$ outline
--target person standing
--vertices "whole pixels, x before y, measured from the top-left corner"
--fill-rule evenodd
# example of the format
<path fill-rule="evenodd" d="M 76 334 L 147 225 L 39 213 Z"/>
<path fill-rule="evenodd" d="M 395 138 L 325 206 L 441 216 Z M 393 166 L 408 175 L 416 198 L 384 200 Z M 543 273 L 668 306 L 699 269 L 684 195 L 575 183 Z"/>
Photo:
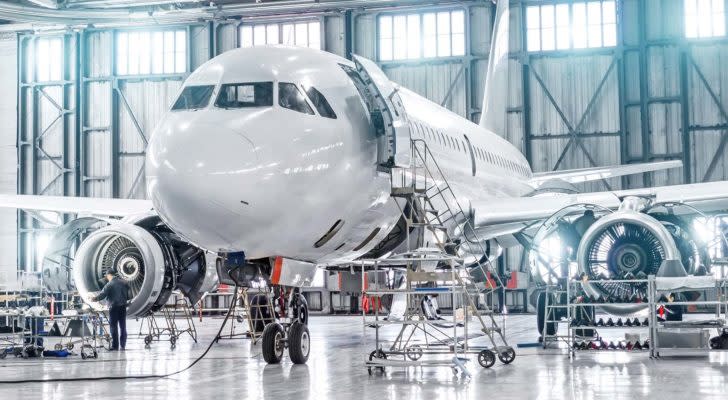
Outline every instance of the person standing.
<path fill-rule="evenodd" d="M 106 278 L 108 282 L 99 294 L 91 300 L 98 301 L 106 299 L 109 306 L 109 318 L 112 341 L 111 351 L 125 350 L 127 337 L 126 324 L 126 318 L 127 304 L 129 299 L 128 286 L 124 280 L 117 276 L 117 272 L 113 269 L 109 269 L 106 273 Z"/>

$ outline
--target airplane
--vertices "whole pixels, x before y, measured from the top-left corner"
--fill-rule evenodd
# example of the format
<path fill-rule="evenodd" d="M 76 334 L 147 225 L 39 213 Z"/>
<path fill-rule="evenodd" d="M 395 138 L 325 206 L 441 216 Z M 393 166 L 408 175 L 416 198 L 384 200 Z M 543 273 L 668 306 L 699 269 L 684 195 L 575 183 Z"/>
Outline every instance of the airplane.
<path fill-rule="evenodd" d="M 481 122 L 474 123 L 389 80 L 375 62 L 354 54 L 351 60 L 319 50 L 273 45 L 230 50 L 206 62 L 186 78 L 174 102 L 151 136 L 146 154 L 147 200 L 84 198 L 0 194 L 0 207 L 16 208 L 42 215 L 47 212 L 76 214 L 77 218 L 60 227 L 52 238 L 43 271 L 47 284 L 68 290 L 67 275 L 88 305 L 103 308 L 91 298 L 101 288 L 105 271 L 114 266 L 130 285 L 135 296 L 128 308 L 128 316 L 143 316 L 160 309 L 174 289 L 179 289 L 194 302 L 219 281 L 247 284 L 264 281 L 275 288 L 277 315 L 266 314 L 268 335 L 266 361 L 276 363 L 281 361 L 283 340 L 297 340 L 288 352 L 294 363 L 306 363 L 309 353 L 308 308 L 297 288 L 310 284 L 318 267 L 386 256 L 405 241 L 406 234 L 393 234 L 403 218 L 400 200 L 392 196 L 392 174 L 412 164 L 412 142 L 425 143 L 456 197 L 435 206 L 442 209 L 455 204 L 466 211 L 467 219 L 449 221 L 448 231 L 465 236 L 464 224 L 470 226 L 489 253 L 480 254 L 465 242 L 454 250 L 475 260 L 498 258 L 504 249 L 521 244 L 525 232 L 542 232 L 543 222 L 555 217 L 572 225 L 589 210 L 599 210 L 575 242 L 574 255 L 586 266 L 595 244 L 617 246 L 600 238 L 612 228 L 628 226 L 662 251 L 649 261 L 643 243 L 620 242 L 620 259 L 595 263 L 586 273 L 619 277 L 623 270 L 657 272 L 667 260 L 682 263 L 683 273 L 695 273 L 697 267 L 680 253 L 674 232 L 651 211 L 662 205 L 683 205 L 700 214 L 728 209 L 728 182 L 717 182 L 598 192 L 578 193 L 572 184 L 678 167 L 681 162 L 673 161 L 535 173 L 519 149 L 497 134 L 504 131 L 508 17 L 507 1 L 498 5 Z M 539 266 L 535 278 L 549 280 L 552 269 Z M 286 318 L 297 321 L 283 326 L 276 322 Z M 605 288 L 594 286 L 594 294 Z"/>

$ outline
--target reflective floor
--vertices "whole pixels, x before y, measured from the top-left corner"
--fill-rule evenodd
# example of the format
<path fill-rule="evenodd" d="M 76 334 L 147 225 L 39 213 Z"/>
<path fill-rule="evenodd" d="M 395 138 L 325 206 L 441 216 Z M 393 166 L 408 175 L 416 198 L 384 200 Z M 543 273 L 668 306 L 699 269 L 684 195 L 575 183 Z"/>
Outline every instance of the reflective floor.
<path fill-rule="evenodd" d="M 248 339 L 224 340 L 214 346 L 208 355 L 190 370 L 168 378 L 156 379 L 103 380 L 78 382 L 18 384 L 0 384 L 0 399 L 92 399 L 96 398 L 113 399 L 159 398 L 176 400 L 226 398 L 267 399 L 340 399 L 355 398 L 379 400 L 387 398 L 404 399 L 470 398 L 585 399 L 655 398 L 668 399 L 725 399 L 728 394 L 728 353 L 713 354 L 710 358 L 671 359 L 651 360 L 647 353 L 630 353 L 611 351 L 590 351 L 580 353 L 572 362 L 562 351 L 518 348 L 516 360 L 509 366 L 498 362 L 489 370 L 482 369 L 474 359 L 467 364 L 473 378 L 464 380 L 452 375 L 450 368 L 395 368 L 380 376 L 368 376 L 363 359 L 373 348 L 373 330 L 361 327 L 361 317 L 312 316 L 310 326 L 312 337 L 312 355 L 307 365 L 292 365 L 287 357 L 281 365 L 266 365 L 260 353 L 260 346 L 253 346 Z M 196 325 L 201 334 L 197 345 L 188 337 L 182 337 L 173 352 L 167 342 L 153 343 L 150 349 L 145 349 L 142 338 L 137 336 L 138 326 L 131 324 L 129 349 L 123 353 L 101 352 L 99 359 L 86 361 L 77 356 L 66 359 L 41 359 L 23 360 L 10 357 L 0 361 L 0 380 L 163 374 L 184 368 L 202 353 L 218 329 L 221 319 L 208 318 Z M 508 317 L 507 331 L 512 344 L 534 342 L 534 316 L 513 315 Z M 621 334 L 614 328 L 611 335 Z"/>

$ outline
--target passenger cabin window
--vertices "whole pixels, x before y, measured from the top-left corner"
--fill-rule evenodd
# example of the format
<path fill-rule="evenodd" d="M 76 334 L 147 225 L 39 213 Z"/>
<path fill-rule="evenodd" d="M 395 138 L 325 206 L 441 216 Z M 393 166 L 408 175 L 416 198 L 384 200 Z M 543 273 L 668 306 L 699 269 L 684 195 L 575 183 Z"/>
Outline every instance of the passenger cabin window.
<path fill-rule="evenodd" d="M 279 104 L 281 107 L 307 114 L 314 115 L 313 111 L 306 101 L 304 96 L 297 86 L 292 83 L 279 83 Z"/>
<path fill-rule="evenodd" d="M 269 107 L 273 105 L 273 82 L 260 82 L 256 83 L 222 84 L 220 91 L 214 106 L 227 109 L 236 108 Z"/>
<path fill-rule="evenodd" d="M 336 119 L 337 117 L 335 113 L 326 99 L 323 94 L 319 92 L 316 88 L 312 87 L 304 87 L 306 93 L 316 108 L 319 114 L 323 117 L 332 119 Z"/>
<path fill-rule="evenodd" d="M 179 97 L 175 102 L 171 110 L 194 110 L 206 107 L 208 104 L 214 90 L 214 85 L 204 85 L 200 86 L 189 86 L 185 87 Z"/>

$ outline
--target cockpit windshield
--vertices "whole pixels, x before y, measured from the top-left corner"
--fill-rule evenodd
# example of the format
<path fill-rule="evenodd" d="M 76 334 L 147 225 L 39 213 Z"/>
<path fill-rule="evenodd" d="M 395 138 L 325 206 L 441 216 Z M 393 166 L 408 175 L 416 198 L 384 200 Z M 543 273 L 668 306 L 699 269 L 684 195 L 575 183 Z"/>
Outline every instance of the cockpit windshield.
<path fill-rule="evenodd" d="M 202 86 L 189 86 L 185 87 L 179 97 L 173 105 L 172 110 L 190 110 L 203 108 L 207 106 L 214 90 L 214 85 L 204 85 Z"/>
<path fill-rule="evenodd" d="M 292 83 L 287 83 L 281 82 L 279 85 L 279 104 L 281 107 L 307 114 L 314 115 L 313 111 L 306 101 L 305 97 L 301 91 Z"/>
<path fill-rule="evenodd" d="M 215 102 L 215 106 L 228 109 L 233 108 L 268 107 L 273 105 L 273 82 L 257 82 L 255 83 L 247 83 L 225 84 L 221 86 L 220 92 Z"/>

